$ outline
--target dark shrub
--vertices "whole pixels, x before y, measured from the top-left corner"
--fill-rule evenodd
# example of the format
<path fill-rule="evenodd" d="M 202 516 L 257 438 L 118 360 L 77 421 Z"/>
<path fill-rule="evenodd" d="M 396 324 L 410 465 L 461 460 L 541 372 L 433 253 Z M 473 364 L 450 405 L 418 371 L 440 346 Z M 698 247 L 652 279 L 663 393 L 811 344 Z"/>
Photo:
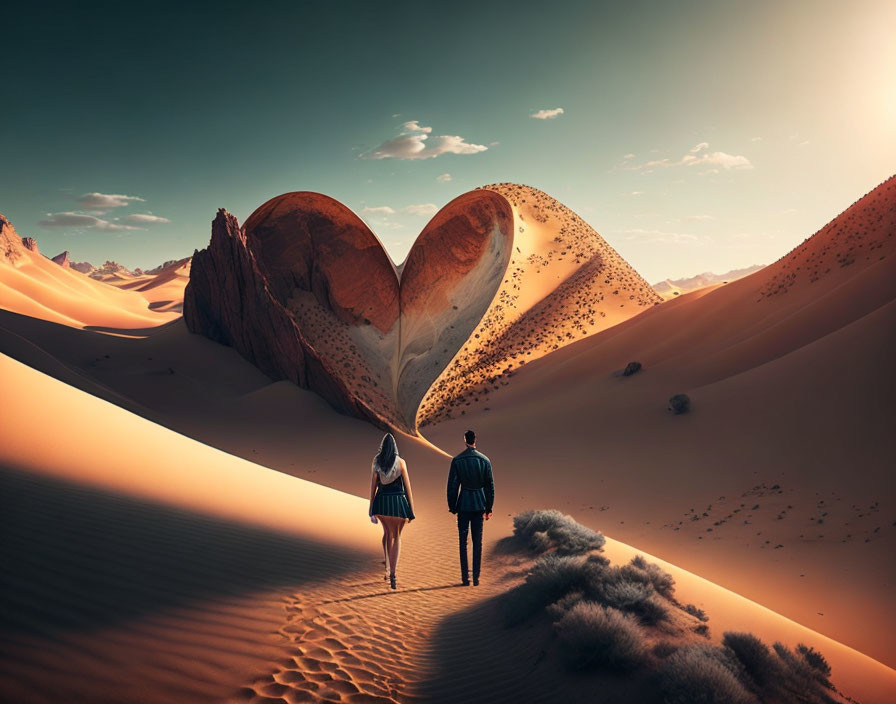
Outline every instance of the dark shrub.
<path fill-rule="evenodd" d="M 676 394 L 669 398 L 669 410 L 673 412 L 673 414 L 678 415 L 689 412 L 691 408 L 691 402 L 689 397 L 685 394 Z"/>
<path fill-rule="evenodd" d="M 638 372 L 642 369 L 642 363 L 635 361 L 628 363 L 623 372 L 623 376 L 627 377 L 632 375 Z"/>
<path fill-rule="evenodd" d="M 555 602 L 546 607 L 546 611 L 555 621 L 561 618 L 574 606 L 585 599 L 583 592 L 579 591 L 575 591 L 567 594 L 562 597 Z"/>
<path fill-rule="evenodd" d="M 709 632 L 709 628 L 706 623 L 702 623 L 695 626 L 692 630 L 697 634 L 708 639 L 710 637 Z"/>
<path fill-rule="evenodd" d="M 594 550 L 601 550 L 606 541 L 603 535 L 580 524 L 567 515 L 555 510 L 530 510 L 514 516 L 514 536 L 532 551 L 543 553 L 553 548 L 559 553 L 568 555 L 585 553 Z"/>
<path fill-rule="evenodd" d="M 705 611 L 692 604 L 688 604 L 683 606 L 683 610 L 696 618 L 703 623 L 708 622 L 709 618 Z"/>
<path fill-rule="evenodd" d="M 752 682 L 758 691 L 766 690 L 780 678 L 781 674 L 780 664 L 771 651 L 760 639 L 751 633 L 725 632 L 723 636 L 723 646 L 731 651 L 736 659 L 740 662 L 746 675 Z"/>
<path fill-rule="evenodd" d="M 677 651 L 679 647 L 675 644 L 668 641 L 660 641 L 651 650 L 652 654 L 658 658 L 662 659 L 668 657 Z"/>
<path fill-rule="evenodd" d="M 801 655 L 808 665 L 822 675 L 826 680 L 831 674 L 831 668 L 826 659 L 820 652 L 801 643 L 796 646 L 796 652 Z"/>
<path fill-rule="evenodd" d="M 618 581 L 603 584 L 597 591 L 598 600 L 607 605 L 636 615 L 644 625 L 653 625 L 668 618 L 668 609 L 657 597 L 652 586 L 641 582 Z"/>
<path fill-rule="evenodd" d="M 783 674 L 779 683 L 779 689 L 783 689 L 797 700 L 814 704 L 832 704 L 837 701 L 829 696 L 824 690 L 833 688 L 827 676 L 821 671 L 810 665 L 804 655 L 795 653 L 783 644 L 777 642 L 772 646 L 781 661 Z"/>
<path fill-rule="evenodd" d="M 654 563 L 648 563 L 643 556 L 639 555 L 631 560 L 629 569 L 625 574 L 632 574 L 632 568 L 638 570 L 644 574 L 649 582 L 657 593 L 669 599 L 673 598 L 675 581 L 672 575 L 662 570 L 659 566 Z"/>
<path fill-rule="evenodd" d="M 695 645 L 680 649 L 664 660 L 659 667 L 658 679 L 666 704 L 755 704 L 758 700 L 743 686 L 735 675 L 736 667 L 721 649 L 708 645 Z"/>
<path fill-rule="evenodd" d="M 583 601 L 572 606 L 556 625 L 561 655 L 569 666 L 576 669 L 596 670 L 605 668 L 620 671 L 632 670 L 644 662 L 646 652 L 643 638 L 639 627 L 633 618 L 614 609 Z"/>
<path fill-rule="evenodd" d="M 504 602 L 504 612 L 505 620 L 508 625 L 514 625 L 529 618 L 571 592 L 584 592 L 594 580 L 592 572 L 603 569 L 601 565 L 573 556 L 562 556 L 555 553 L 550 553 L 537 559 L 527 575 L 524 583 L 508 591 Z"/>

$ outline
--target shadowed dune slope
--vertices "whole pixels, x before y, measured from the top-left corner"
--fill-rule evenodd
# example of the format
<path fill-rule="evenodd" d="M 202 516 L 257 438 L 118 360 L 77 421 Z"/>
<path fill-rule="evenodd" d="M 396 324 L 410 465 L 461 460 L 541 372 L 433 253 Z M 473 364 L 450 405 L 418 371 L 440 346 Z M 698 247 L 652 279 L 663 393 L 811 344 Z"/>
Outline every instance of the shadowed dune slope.
<path fill-rule="evenodd" d="M 5 701 L 178 702 L 223 700 L 275 653 L 285 594 L 343 572 L 351 572 L 377 555 L 377 540 L 364 520 L 365 501 L 246 462 L 174 433 L 0 356 L 5 401 L 0 408 L 0 516 L 3 573 L 0 577 L 0 697 Z"/>

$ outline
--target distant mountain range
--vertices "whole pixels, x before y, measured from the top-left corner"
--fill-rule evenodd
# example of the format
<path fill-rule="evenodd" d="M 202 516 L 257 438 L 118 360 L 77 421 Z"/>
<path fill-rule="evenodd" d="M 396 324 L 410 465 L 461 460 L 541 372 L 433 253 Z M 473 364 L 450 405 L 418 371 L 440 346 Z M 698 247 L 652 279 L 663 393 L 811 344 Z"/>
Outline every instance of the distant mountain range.
<path fill-rule="evenodd" d="M 657 283 L 652 286 L 657 293 L 666 299 L 701 288 L 712 285 L 731 282 L 749 275 L 765 267 L 765 265 L 753 265 L 745 268 L 732 270 L 722 274 L 717 274 L 710 272 L 705 272 L 692 277 L 672 280 L 666 279 Z"/>

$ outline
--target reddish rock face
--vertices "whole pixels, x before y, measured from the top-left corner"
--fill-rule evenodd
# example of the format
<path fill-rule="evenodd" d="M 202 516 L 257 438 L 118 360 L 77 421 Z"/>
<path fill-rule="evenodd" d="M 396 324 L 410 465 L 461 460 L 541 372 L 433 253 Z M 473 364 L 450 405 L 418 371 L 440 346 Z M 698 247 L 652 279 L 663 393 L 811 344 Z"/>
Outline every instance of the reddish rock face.
<path fill-rule="evenodd" d="M 635 313 L 640 306 L 653 305 L 656 294 L 588 225 L 541 191 L 508 183 L 466 193 L 445 206 L 422 231 L 399 274 L 375 235 L 354 213 L 330 197 L 308 192 L 289 193 L 270 200 L 252 213 L 241 230 L 233 217 L 221 211 L 215 219 L 210 246 L 193 257 L 190 283 L 185 291 L 184 316 L 190 330 L 232 346 L 274 379 L 287 379 L 321 394 L 341 411 L 414 433 L 421 420 L 431 422 L 469 404 L 473 387 L 493 384 L 509 370 L 601 327 L 602 308 L 609 310 L 614 321 Z"/>
<path fill-rule="evenodd" d="M 363 404 L 348 390 L 337 372 L 318 356 L 305 339 L 290 313 L 272 293 L 252 251 L 247 246 L 247 238 L 234 217 L 221 208 L 212 224 L 212 235 L 208 248 L 194 253 L 190 281 L 185 289 L 184 318 L 188 329 L 223 344 L 232 346 L 267 375 L 275 379 L 287 379 L 302 387 L 314 390 L 340 411 L 380 423 L 380 417 Z"/>
<path fill-rule="evenodd" d="M 38 245 L 35 239 L 31 237 L 25 237 L 21 239 L 25 248 L 35 253 L 39 253 Z"/>
<path fill-rule="evenodd" d="M 319 304 L 329 309 L 347 325 L 371 323 L 383 334 L 391 330 L 398 317 L 398 278 L 394 266 L 377 238 L 355 214 L 339 202 L 327 196 L 311 192 L 293 192 L 272 199 L 257 209 L 245 222 L 246 237 L 273 294 L 284 303 L 296 289 L 313 293 Z"/>
<path fill-rule="evenodd" d="M 52 261 L 56 263 L 65 268 L 71 268 L 68 251 L 65 251 L 52 258 Z"/>

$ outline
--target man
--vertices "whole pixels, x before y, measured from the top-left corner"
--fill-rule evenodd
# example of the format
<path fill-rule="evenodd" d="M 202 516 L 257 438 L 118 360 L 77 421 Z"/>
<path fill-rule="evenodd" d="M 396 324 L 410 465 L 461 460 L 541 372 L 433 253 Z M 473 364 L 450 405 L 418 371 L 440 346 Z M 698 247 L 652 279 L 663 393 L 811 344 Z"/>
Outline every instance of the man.
<path fill-rule="evenodd" d="M 489 458 L 476 450 L 476 436 L 473 430 L 467 430 L 464 434 L 466 449 L 452 459 L 447 486 L 447 498 L 449 511 L 457 516 L 462 584 L 469 587 L 470 579 L 468 567 L 467 544 L 468 533 L 472 531 L 473 573 L 473 585 L 478 587 L 480 574 L 482 543 L 483 519 L 488 520 L 492 515 L 494 499 L 494 484 L 491 464 Z"/>

